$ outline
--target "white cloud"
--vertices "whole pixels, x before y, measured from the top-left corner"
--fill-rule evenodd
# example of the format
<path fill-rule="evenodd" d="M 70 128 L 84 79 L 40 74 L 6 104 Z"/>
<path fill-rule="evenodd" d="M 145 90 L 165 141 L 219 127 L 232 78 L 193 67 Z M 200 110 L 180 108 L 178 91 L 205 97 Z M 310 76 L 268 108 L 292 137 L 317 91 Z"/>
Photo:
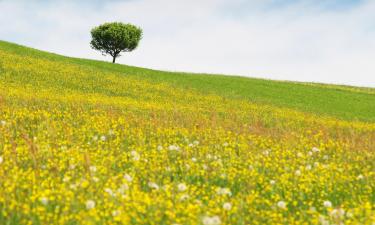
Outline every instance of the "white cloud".
<path fill-rule="evenodd" d="M 79 1 L 22 1 L 0 0 L 0 38 L 57 53 L 73 56 L 100 59 L 104 59 L 99 53 L 89 49 L 90 28 L 106 21 L 121 21 L 135 23 L 144 29 L 144 38 L 137 50 L 120 58 L 117 62 L 158 69 L 245 75 L 275 79 L 322 82 L 368 86 L 375 86 L 375 13 L 375 1 L 368 1 L 345 7 L 325 4 L 328 1 L 299 1 L 255 0 L 251 1 L 237 0 L 151 0 L 105 1 Z"/>

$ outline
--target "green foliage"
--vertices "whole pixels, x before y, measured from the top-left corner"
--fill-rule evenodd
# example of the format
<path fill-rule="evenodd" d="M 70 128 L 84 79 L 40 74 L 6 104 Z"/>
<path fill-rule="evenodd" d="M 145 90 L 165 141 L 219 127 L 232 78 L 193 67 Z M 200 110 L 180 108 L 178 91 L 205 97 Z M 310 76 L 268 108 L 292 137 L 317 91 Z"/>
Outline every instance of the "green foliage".
<path fill-rule="evenodd" d="M 137 48 L 138 44 L 142 37 L 142 30 L 134 25 L 117 22 L 111 23 L 106 23 L 92 29 L 91 31 L 92 39 L 90 44 L 93 49 L 101 51 L 103 55 L 111 55 L 113 58 L 113 63 L 115 63 L 116 58 L 119 57 L 121 52 L 128 52 L 132 51 Z"/>

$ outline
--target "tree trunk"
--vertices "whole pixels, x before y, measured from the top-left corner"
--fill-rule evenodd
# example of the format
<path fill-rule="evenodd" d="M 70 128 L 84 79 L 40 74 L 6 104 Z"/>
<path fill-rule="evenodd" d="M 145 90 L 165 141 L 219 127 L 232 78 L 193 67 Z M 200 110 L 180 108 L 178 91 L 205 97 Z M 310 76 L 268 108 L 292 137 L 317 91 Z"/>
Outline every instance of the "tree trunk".
<path fill-rule="evenodd" d="M 116 56 L 113 56 L 113 60 L 112 63 L 115 63 L 116 60 Z"/>

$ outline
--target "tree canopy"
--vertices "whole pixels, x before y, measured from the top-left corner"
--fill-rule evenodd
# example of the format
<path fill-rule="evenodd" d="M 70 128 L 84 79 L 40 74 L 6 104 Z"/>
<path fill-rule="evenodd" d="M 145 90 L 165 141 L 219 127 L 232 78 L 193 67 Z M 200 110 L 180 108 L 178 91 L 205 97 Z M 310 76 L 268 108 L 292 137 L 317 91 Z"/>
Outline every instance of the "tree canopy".
<path fill-rule="evenodd" d="M 92 39 L 90 43 L 92 48 L 99 51 L 104 55 L 111 55 L 113 58 L 113 63 L 115 63 L 117 57 L 119 57 L 121 52 L 128 52 L 132 51 L 137 48 L 139 42 L 142 38 L 142 29 L 134 25 L 130 24 L 126 24 L 119 22 L 113 22 L 111 23 L 105 23 L 99 26 L 92 29 L 91 32 Z"/>

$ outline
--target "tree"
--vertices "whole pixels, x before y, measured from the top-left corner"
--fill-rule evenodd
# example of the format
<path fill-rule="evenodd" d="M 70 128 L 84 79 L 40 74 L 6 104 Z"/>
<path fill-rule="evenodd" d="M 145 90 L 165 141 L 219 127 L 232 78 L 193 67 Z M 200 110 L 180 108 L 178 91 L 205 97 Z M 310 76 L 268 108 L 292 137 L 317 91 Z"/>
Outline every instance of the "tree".
<path fill-rule="evenodd" d="M 138 27 L 131 24 L 126 24 L 119 22 L 113 22 L 111 23 L 105 23 L 99 26 L 92 29 L 91 32 L 92 39 L 90 43 L 91 47 L 96 50 L 100 51 L 104 55 L 111 55 L 113 58 L 113 63 L 115 63 L 117 57 L 119 57 L 121 52 L 130 52 L 137 48 L 138 44 L 142 37 L 142 30 Z"/>

